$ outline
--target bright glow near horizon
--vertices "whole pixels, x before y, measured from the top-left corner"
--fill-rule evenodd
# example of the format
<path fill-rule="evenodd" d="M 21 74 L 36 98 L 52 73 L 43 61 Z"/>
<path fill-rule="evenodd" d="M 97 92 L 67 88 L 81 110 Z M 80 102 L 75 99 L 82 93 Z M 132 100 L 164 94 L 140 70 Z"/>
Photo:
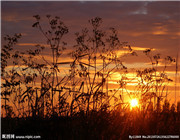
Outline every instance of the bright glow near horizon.
<path fill-rule="evenodd" d="M 130 101 L 131 107 L 137 107 L 138 105 L 138 100 L 137 99 L 133 99 Z"/>

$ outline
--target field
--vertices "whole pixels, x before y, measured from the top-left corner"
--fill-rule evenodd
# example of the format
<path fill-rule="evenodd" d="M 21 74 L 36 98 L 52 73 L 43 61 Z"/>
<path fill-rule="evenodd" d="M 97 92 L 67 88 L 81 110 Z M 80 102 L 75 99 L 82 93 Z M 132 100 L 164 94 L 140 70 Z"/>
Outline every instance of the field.
<path fill-rule="evenodd" d="M 151 135 L 174 135 L 178 136 L 180 133 L 180 127 L 179 129 L 180 121 L 180 114 L 175 112 L 170 112 L 162 113 L 152 112 L 148 115 L 142 114 L 138 114 L 137 112 L 133 112 L 125 113 L 122 117 L 121 112 L 117 110 L 110 112 L 103 110 L 98 112 L 92 111 L 88 116 L 83 112 L 78 113 L 74 116 L 68 117 L 58 117 L 54 116 L 50 118 L 3 118 L 1 119 L 2 123 L 2 134 L 14 134 L 17 136 L 23 136 L 30 135 L 41 136 L 41 139 L 47 139 L 72 140 L 77 139 L 82 140 L 86 139 L 91 140 L 124 140 L 129 139 L 129 136 L 136 135 L 146 135 L 144 136 Z"/>

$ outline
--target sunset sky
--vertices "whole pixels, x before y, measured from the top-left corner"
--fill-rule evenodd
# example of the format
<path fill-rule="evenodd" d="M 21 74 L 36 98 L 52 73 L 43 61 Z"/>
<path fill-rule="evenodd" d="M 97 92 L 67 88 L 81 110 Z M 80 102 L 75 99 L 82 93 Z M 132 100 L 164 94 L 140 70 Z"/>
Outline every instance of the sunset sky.
<path fill-rule="evenodd" d="M 2 9 L 1 26 L 1 38 L 5 35 L 13 35 L 16 33 L 21 33 L 22 37 L 16 50 L 26 50 L 30 48 L 35 44 L 46 44 L 45 39 L 38 30 L 31 27 L 35 20 L 32 15 L 40 15 L 42 19 L 42 23 L 47 23 L 46 15 L 59 16 L 69 29 L 69 34 L 65 36 L 64 40 L 68 41 L 68 47 L 67 49 L 71 50 L 74 42 L 73 42 L 75 37 L 74 33 L 80 31 L 85 27 L 89 27 L 88 20 L 99 15 L 103 20 L 102 29 L 107 30 L 111 27 L 117 28 L 120 40 L 121 41 L 126 41 L 138 52 L 139 57 L 135 57 L 129 58 L 125 61 L 127 66 L 131 68 L 143 68 L 148 65 L 145 56 L 142 51 L 148 48 L 154 48 L 154 53 L 159 53 L 164 56 L 168 55 L 176 58 L 178 52 L 180 51 L 180 2 L 176 1 L 170 2 L 171 1 L 160 2 L 162 1 L 152 2 L 148 1 L 124 2 L 120 1 L 116 2 L 87 2 L 83 1 L 79 2 L 64 2 L 60 1 L 54 2 L 32 2 L 1 2 Z M 171 78 L 175 76 L 175 65 L 169 66 L 168 71 L 171 75 Z M 173 83 L 171 89 L 173 94 L 174 93 L 173 89 L 174 87 Z M 179 86 L 180 81 L 178 78 L 177 85 Z M 177 65 L 180 65 L 179 61 Z"/>

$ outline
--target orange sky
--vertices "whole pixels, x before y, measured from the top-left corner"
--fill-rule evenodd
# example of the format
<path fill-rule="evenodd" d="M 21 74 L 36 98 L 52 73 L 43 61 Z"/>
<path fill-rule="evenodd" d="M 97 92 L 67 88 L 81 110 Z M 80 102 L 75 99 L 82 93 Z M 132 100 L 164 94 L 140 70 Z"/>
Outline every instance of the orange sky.
<path fill-rule="evenodd" d="M 106 31 L 111 27 L 117 28 L 119 35 L 120 41 L 127 41 L 138 54 L 138 57 L 133 56 L 133 57 L 124 58 L 125 63 L 128 68 L 134 68 L 141 69 L 150 66 L 147 58 L 143 55 L 142 51 L 148 48 L 154 48 L 153 53 L 160 53 L 164 56 L 169 55 L 175 58 L 178 52 L 180 57 L 179 51 L 180 43 L 179 36 L 180 38 L 180 1 L 172 2 L 168 1 L 164 2 L 157 1 L 159 2 L 120 2 L 122 1 L 116 2 L 58 2 L 1 2 L 2 9 L 1 26 L 2 24 L 1 33 L 1 37 L 7 34 L 12 35 L 16 33 L 22 33 L 23 36 L 16 48 L 18 50 L 26 50 L 30 48 L 33 48 L 34 44 L 46 44 L 45 38 L 43 38 L 40 32 L 36 29 L 32 28 L 32 25 L 35 21 L 33 15 L 39 14 L 42 18 L 43 27 L 47 27 L 47 21 L 45 17 L 48 14 L 55 16 L 59 16 L 69 28 L 69 34 L 63 38 L 68 42 L 68 46 L 66 52 L 68 52 L 71 50 L 74 43 L 75 36 L 74 33 L 81 30 L 82 28 L 87 27 L 89 28 L 88 20 L 93 17 L 100 16 L 103 20 L 102 28 Z M 174 80 L 175 72 L 175 66 L 168 66 L 168 73 Z M 174 83 L 170 83 L 169 90 L 173 93 L 169 96 L 172 102 L 174 99 Z M 47 59 L 51 59 L 48 51 L 43 52 Z M 180 85 L 179 74 L 177 83 L 178 89 L 178 94 L 180 91 Z M 108 82 L 112 84 L 111 86 L 115 88 L 115 83 L 113 83 L 116 77 Z M 68 56 L 63 56 L 64 60 L 68 61 L 71 60 Z M 133 92 L 133 83 L 131 83 L 131 88 Z M 129 76 L 134 75 L 131 72 Z M 118 52 L 120 56 L 122 52 Z M 62 69 L 66 69 L 65 65 Z M 180 99 L 180 93 L 179 95 L 178 99 Z M 180 62 L 177 63 L 180 65 Z"/>

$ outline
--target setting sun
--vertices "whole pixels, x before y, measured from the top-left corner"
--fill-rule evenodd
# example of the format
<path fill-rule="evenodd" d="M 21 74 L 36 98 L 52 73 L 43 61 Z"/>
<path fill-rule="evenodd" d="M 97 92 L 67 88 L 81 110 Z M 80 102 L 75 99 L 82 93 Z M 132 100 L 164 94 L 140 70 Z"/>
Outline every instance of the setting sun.
<path fill-rule="evenodd" d="M 129 102 L 131 103 L 131 107 L 135 107 L 138 106 L 138 100 L 137 99 L 133 99 Z"/>

